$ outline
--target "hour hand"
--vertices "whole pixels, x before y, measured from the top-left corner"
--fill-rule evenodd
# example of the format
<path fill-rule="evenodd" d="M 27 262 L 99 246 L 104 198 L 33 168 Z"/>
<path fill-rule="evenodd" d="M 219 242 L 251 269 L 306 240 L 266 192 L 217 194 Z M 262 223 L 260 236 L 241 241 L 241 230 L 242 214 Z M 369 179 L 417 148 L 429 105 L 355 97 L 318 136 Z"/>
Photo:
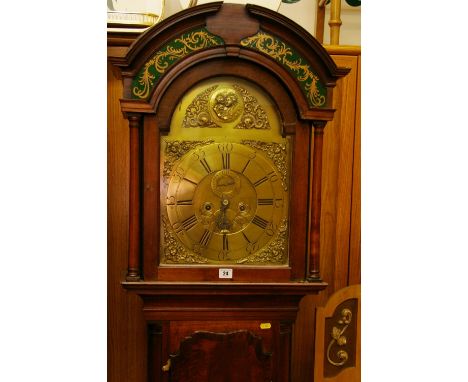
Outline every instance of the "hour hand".
<path fill-rule="evenodd" d="M 218 229 L 219 229 L 221 233 L 227 233 L 229 232 L 231 228 L 231 224 L 227 218 L 226 213 L 227 208 L 228 209 L 229 205 L 229 201 L 227 198 L 223 197 L 221 200 L 220 210 L 220 214 L 218 216 L 216 220 L 216 225 Z"/>

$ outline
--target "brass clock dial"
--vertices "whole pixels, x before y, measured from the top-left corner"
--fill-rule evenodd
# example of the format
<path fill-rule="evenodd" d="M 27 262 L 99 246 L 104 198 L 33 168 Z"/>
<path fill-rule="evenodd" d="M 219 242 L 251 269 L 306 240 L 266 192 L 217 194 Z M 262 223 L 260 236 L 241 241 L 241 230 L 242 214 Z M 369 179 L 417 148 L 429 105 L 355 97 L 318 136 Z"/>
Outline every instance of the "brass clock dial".
<path fill-rule="evenodd" d="M 277 233 L 286 214 L 285 194 L 280 175 L 272 163 L 254 149 L 238 143 L 212 143 L 190 151 L 182 158 L 176 167 L 168 185 L 165 207 L 169 225 L 180 241 L 187 249 L 209 260 L 216 261 L 239 261 L 264 247 Z"/>
<path fill-rule="evenodd" d="M 209 139 L 200 140 L 188 139 L 187 132 L 195 132 L 186 128 L 179 129 L 180 134 L 163 139 L 162 168 L 165 179 L 161 197 L 163 263 L 172 264 L 202 263 L 209 264 L 259 264 L 282 265 L 287 264 L 288 173 L 289 161 L 288 142 L 262 121 L 261 125 L 270 128 L 267 132 L 242 131 L 242 136 L 258 139 L 239 139 L 239 131 L 235 131 L 236 126 L 247 126 L 244 120 L 252 118 L 251 127 L 260 119 L 245 113 L 245 104 L 252 101 L 245 96 L 245 102 L 241 95 L 244 88 L 222 84 L 222 86 L 211 86 L 201 94 L 209 101 L 195 109 L 188 106 L 189 113 L 196 109 L 199 115 L 208 116 L 210 125 L 217 124 L 210 131 Z M 189 97 L 193 105 L 193 97 Z"/>

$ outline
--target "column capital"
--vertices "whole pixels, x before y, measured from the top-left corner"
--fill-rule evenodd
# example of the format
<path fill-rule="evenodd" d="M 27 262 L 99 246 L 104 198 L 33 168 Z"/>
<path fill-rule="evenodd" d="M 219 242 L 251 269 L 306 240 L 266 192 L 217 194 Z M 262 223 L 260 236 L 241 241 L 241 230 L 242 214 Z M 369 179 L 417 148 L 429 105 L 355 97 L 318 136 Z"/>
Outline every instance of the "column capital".
<path fill-rule="evenodd" d="M 324 129 L 328 121 L 320 120 L 315 120 L 311 121 L 311 123 L 314 128 L 315 132 L 318 133 L 322 132 L 323 134 L 323 129 Z"/>
<path fill-rule="evenodd" d="M 130 127 L 139 127 L 140 123 L 140 122 L 142 119 L 142 114 L 140 113 L 126 113 L 128 112 L 124 113 L 124 117 L 129 120 Z"/>

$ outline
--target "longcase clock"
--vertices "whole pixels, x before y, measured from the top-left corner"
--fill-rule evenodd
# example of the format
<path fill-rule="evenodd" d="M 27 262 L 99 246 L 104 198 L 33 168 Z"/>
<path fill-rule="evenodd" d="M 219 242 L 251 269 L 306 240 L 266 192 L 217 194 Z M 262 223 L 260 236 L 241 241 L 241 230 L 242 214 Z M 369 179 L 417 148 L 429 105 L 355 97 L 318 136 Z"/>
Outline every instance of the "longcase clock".
<path fill-rule="evenodd" d="M 323 129 L 333 117 L 332 93 L 337 79 L 348 71 L 337 67 L 320 44 L 298 25 L 277 13 L 258 6 L 226 4 L 218 2 L 187 9 L 167 19 L 145 32 L 125 51 L 115 50 L 108 59 L 121 70 L 124 89 L 120 106 L 130 126 L 130 186 L 129 255 L 127 275 L 121 286 L 143 298 L 143 313 L 147 323 L 147 381 L 289 381 L 291 334 L 301 298 L 324 289 L 327 284 L 320 278 L 320 196 Z"/>

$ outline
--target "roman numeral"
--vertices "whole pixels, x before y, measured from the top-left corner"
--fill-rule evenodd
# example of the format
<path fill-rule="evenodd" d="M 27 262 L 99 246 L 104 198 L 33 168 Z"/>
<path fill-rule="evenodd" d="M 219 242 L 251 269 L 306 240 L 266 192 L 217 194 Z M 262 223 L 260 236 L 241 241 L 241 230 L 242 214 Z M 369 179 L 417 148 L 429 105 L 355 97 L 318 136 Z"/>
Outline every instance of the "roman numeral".
<path fill-rule="evenodd" d="M 258 180 L 254 183 L 254 186 L 257 187 L 266 181 L 269 180 L 270 176 L 275 172 L 271 172 L 262 178 Z"/>
<path fill-rule="evenodd" d="M 190 183 L 196 186 L 198 185 L 198 183 L 191 180 L 185 177 L 182 179 L 185 180 Z"/>
<path fill-rule="evenodd" d="M 252 221 L 252 223 L 253 223 L 259 227 L 263 229 L 265 229 L 268 225 L 268 221 L 262 218 L 257 215 L 256 214 Z"/>
<path fill-rule="evenodd" d="M 191 216 L 183 221 L 181 222 L 183 229 L 187 231 L 194 227 L 197 223 L 197 219 L 195 215 L 193 215 Z"/>
<path fill-rule="evenodd" d="M 178 200 L 177 203 L 177 205 L 192 205 L 192 200 Z"/>
<path fill-rule="evenodd" d="M 212 231 L 205 229 L 201 238 L 199 242 L 200 246 L 206 247 L 210 241 L 212 237 L 213 233 Z"/>
<path fill-rule="evenodd" d="M 225 251 L 225 252 L 229 251 L 229 245 L 228 236 L 224 234 L 223 237 L 223 251 Z"/>
<path fill-rule="evenodd" d="M 273 199 L 258 199 L 257 202 L 258 205 L 273 205 Z"/>
<path fill-rule="evenodd" d="M 245 240 L 250 244 L 251 242 L 244 232 L 241 232 Z"/>
<path fill-rule="evenodd" d="M 241 172 L 243 174 L 250 162 L 250 160 L 248 160 L 243 169 Z"/>
<path fill-rule="evenodd" d="M 222 168 L 225 170 L 230 169 L 230 153 L 222 153 Z"/>
<path fill-rule="evenodd" d="M 200 162 L 204 168 L 207 173 L 210 174 L 212 171 L 208 163 L 204 157 Z"/>

